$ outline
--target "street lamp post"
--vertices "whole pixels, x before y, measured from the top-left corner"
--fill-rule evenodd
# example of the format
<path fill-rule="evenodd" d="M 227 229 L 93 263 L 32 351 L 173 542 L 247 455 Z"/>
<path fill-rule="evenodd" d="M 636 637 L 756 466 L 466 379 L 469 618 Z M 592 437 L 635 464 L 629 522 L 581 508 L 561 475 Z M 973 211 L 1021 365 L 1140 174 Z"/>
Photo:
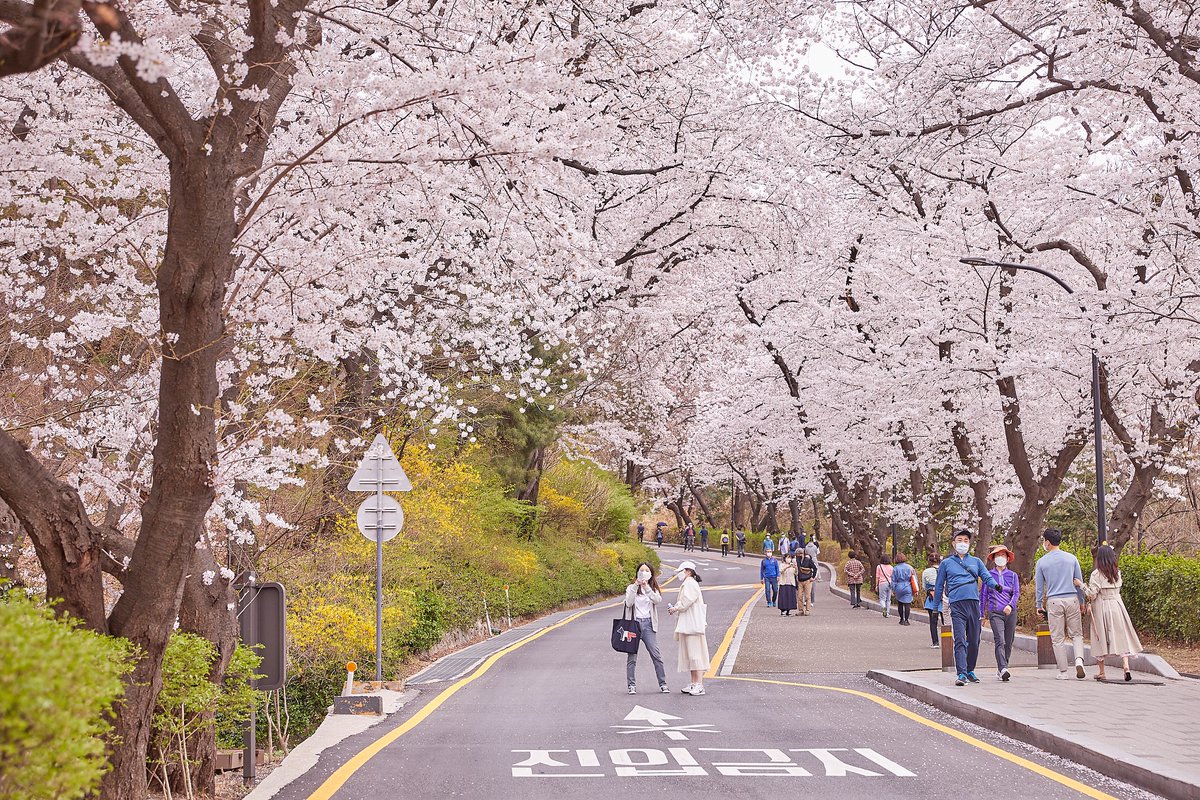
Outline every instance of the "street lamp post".
<path fill-rule="evenodd" d="M 1095 470 L 1097 507 L 1096 516 L 1098 547 L 1107 543 L 1105 493 L 1099 379 L 1099 360 L 1094 345 L 1091 350 L 1091 390 L 1093 410 Z M 1074 294 L 1072 287 L 1052 272 L 1035 266 L 996 261 L 975 257 L 962 257 L 959 262 L 973 266 L 990 266 L 1038 273 L 1052 280 L 1069 294 Z"/>

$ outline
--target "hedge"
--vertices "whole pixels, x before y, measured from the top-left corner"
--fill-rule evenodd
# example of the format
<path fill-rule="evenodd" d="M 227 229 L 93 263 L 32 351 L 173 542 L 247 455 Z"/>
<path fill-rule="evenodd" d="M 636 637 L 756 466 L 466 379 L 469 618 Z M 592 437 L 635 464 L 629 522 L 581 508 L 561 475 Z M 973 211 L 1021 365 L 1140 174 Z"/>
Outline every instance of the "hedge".
<path fill-rule="evenodd" d="M 1200 559 L 1169 555 L 1123 555 L 1119 562 L 1123 580 L 1122 596 L 1136 628 L 1141 631 L 1176 640 L 1195 643 L 1200 642 Z"/>
<path fill-rule="evenodd" d="M 0 800 L 31 800 L 38 797 L 68 800 L 85 797 L 93 791 L 108 768 L 103 737 L 110 729 L 109 718 L 113 704 L 123 693 L 122 677 L 131 669 L 132 646 L 125 640 L 106 637 L 83 629 L 71 621 L 56 618 L 50 610 L 12 594 L 0 603 L 0 722 Z"/>

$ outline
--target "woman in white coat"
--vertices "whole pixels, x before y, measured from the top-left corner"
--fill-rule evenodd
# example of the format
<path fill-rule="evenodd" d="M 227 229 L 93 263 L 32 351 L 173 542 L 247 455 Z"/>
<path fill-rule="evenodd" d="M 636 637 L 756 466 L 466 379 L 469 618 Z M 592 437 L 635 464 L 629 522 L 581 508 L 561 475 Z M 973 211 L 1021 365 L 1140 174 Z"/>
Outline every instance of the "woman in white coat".
<path fill-rule="evenodd" d="M 677 617 L 675 634 L 678 654 L 678 671 L 690 673 L 691 683 L 680 691 L 697 697 L 704 694 L 703 675 L 710 665 L 708 646 L 705 633 L 706 625 L 706 607 L 699 585 L 700 579 L 694 562 L 684 561 L 677 570 L 677 574 L 684 574 L 684 579 L 680 589 L 677 603 L 668 607 L 669 613 Z"/>
<path fill-rule="evenodd" d="M 633 618 L 640 623 L 642 634 L 642 642 L 652 661 L 661 693 L 669 693 L 666 682 L 665 667 L 657 641 L 657 635 L 659 618 L 658 607 L 662 599 L 660 587 L 649 564 L 644 562 L 638 565 L 636 579 L 627 588 L 625 596 L 625 606 L 632 611 Z M 635 675 L 637 652 L 627 654 L 627 682 L 629 694 L 636 694 Z"/>

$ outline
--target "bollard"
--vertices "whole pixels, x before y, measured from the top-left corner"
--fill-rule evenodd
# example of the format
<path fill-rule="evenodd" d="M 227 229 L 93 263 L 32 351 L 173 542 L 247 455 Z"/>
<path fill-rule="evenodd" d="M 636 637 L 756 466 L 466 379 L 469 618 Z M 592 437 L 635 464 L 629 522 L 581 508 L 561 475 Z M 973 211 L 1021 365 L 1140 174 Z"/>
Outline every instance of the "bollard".
<path fill-rule="evenodd" d="M 1054 652 L 1054 646 L 1051 637 L 1048 624 L 1044 622 L 1038 624 L 1036 629 L 1037 647 L 1037 661 L 1039 669 L 1057 668 L 1057 664 Z"/>
<path fill-rule="evenodd" d="M 944 624 L 940 626 L 941 664 L 943 671 L 949 671 L 953 672 L 956 668 L 954 657 L 954 651 L 953 634 L 951 626 Z"/>
<path fill-rule="evenodd" d="M 511 605 L 509 590 L 509 585 L 505 583 L 504 589 L 506 604 L 508 627 L 511 631 L 512 626 Z"/>
<path fill-rule="evenodd" d="M 352 661 L 346 663 L 347 676 L 345 684 L 343 689 L 342 696 L 348 696 L 353 695 L 354 691 L 353 682 L 355 672 L 357 668 L 356 662 Z"/>

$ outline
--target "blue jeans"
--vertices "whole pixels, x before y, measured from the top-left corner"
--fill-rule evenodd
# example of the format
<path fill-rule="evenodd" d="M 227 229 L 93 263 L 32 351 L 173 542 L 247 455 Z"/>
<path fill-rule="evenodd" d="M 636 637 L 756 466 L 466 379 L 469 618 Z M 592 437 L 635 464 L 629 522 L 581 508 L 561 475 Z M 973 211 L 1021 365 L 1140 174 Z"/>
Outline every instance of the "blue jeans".
<path fill-rule="evenodd" d="M 964 674 L 974 671 L 977 663 L 981 633 L 980 604 L 978 600 L 960 600 L 950 602 L 951 622 L 953 634 L 955 664 L 957 673 Z"/>
<path fill-rule="evenodd" d="M 892 587 L 890 583 L 882 583 L 877 587 L 883 615 L 888 617 L 892 592 Z"/>
<path fill-rule="evenodd" d="M 665 668 L 653 626 L 651 618 L 640 618 L 637 620 L 641 626 L 642 634 L 642 646 L 650 656 L 660 687 L 666 685 Z M 637 652 L 627 654 L 627 682 L 629 686 L 635 686 L 635 672 L 637 656 Z"/>
<path fill-rule="evenodd" d="M 777 602 L 778 590 L 778 577 L 768 577 L 764 579 L 764 587 L 766 600 L 769 605 Z"/>

